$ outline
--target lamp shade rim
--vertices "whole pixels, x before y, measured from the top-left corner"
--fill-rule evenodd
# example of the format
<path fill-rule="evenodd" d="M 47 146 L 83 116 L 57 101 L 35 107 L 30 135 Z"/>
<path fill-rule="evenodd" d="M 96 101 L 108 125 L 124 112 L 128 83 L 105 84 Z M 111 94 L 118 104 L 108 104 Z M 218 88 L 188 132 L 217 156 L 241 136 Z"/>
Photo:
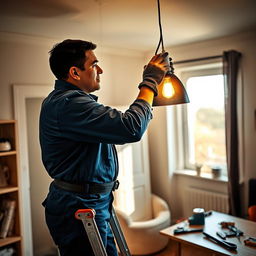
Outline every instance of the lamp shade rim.
<path fill-rule="evenodd" d="M 188 97 L 173 99 L 167 99 L 163 98 L 159 99 L 160 98 L 155 97 L 153 101 L 153 102 L 152 106 L 158 106 L 175 105 L 189 103 L 190 103 L 189 99 Z"/>
<path fill-rule="evenodd" d="M 173 73 L 168 72 L 161 84 L 158 87 L 158 95 L 154 98 L 153 102 L 153 106 L 157 106 L 174 105 L 188 103 L 190 102 L 185 88 L 182 83 L 177 76 Z M 168 88 L 172 88 L 168 90 L 165 89 Z"/>

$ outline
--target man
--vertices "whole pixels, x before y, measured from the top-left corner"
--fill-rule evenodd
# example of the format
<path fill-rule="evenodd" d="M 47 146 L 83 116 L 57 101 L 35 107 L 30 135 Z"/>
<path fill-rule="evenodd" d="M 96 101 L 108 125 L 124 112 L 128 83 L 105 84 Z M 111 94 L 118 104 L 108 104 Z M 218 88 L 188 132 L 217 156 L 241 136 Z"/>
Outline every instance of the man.
<path fill-rule="evenodd" d="M 90 93 L 100 89 L 100 76 L 103 72 L 93 51 L 97 47 L 93 43 L 85 41 L 68 39 L 54 46 L 50 53 L 50 66 L 53 73 L 57 78 L 54 89 L 44 101 L 42 105 L 40 117 L 40 141 L 42 153 L 42 159 L 45 167 L 50 176 L 54 179 L 50 186 L 49 192 L 44 202 L 46 222 L 54 241 L 58 246 L 61 256 L 72 255 L 93 255 L 92 250 L 81 221 L 75 219 L 74 215 L 77 209 L 92 208 L 96 210 L 96 215 L 95 219 L 108 255 L 116 256 L 117 252 L 112 233 L 108 224 L 113 200 L 112 192 L 116 187 L 116 178 L 118 174 L 118 162 L 116 150 L 114 145 L 139 141 L 152 117 L 151 108 L 153 98 L 157 93 L 157 86 L 162 80 L 169 67 L 167 52 L 154 56 L 144 70 L 143 79 L 139 86 L 140 91 L 137 98 L 125 113 L 97 103 L 97 97 Z"/>

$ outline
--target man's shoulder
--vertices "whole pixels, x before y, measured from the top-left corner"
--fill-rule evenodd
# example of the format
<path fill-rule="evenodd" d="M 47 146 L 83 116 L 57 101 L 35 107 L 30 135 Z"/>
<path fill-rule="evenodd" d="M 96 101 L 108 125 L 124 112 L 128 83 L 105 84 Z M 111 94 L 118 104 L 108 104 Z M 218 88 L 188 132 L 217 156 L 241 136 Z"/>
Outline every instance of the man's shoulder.
<path fill-rule="evenodd" d="M 48 97 L 44 100 L 49 103 L 53 103 L 63 101 L 69 101 L 74 100 L 78 98 L 85 100 L 91 100 L 93 99 L 89 95 L 84 92 L 80 90 L 54 90 L 47 96 Z"/>

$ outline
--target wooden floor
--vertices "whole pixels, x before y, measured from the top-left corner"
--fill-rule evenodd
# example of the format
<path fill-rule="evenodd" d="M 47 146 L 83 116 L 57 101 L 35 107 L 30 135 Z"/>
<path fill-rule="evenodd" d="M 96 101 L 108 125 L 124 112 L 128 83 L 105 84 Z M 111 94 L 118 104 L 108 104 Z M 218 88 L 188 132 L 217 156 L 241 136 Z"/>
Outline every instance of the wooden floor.
<path fill-rule="evenodd" d="M 172 242 L 170 241 L 166 248 L 159 252 L 155 254 L 147 255 L 150 256 L 177 256 L 173 249 Z"/>
<path fill-rule="evenodd" d="M 175 251 L 174 253 L 171 245 L 171 241 L 170 241 L 166 248 L 162 251 L 156 254 L 152 254 L 155 256 L 176 256 Z"/>

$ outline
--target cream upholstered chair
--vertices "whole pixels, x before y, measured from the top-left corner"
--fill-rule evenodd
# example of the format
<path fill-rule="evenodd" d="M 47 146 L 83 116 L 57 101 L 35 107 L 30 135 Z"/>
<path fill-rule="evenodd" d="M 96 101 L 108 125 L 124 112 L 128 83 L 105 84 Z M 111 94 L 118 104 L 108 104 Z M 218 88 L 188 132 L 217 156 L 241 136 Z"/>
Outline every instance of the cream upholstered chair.
<path fill-rule="evenodd" d="M 119 221 L 121 226 L 129 248 L 132 255 L 145 255 L 154 253 L 159 251 L 166 247 L 168 243 L 169 238 L 159 234 L 159 231 L 169 226 L 170 224 L 170 212 L 168 206 L 164 200 L 157 196 L 151 193 L 152 208 L 153 214 L 152 219 L 147 220 L 133 221 L 132 218 L 125 213 L 119 210 L 116 210 Z"/>
<path fill-rule="evenodd" d="M 147 133 L 145 133 L 141 141 L 134 143 L 121 145 L 117 146 L 117 149 L 119 161 L 119 174 L 118 178 L 120 182 L 120 187 L 115 193 L 115 209 L 129 248 L 132 255 L 144 255 L 154 253 L 164 248 L 168 242 L 168 238 L 159 234 L 160 230 L 170 226 L 170 212 L 167 203 L 162 199 L 151 193 L 150 176 L 149 166 Z"/>

